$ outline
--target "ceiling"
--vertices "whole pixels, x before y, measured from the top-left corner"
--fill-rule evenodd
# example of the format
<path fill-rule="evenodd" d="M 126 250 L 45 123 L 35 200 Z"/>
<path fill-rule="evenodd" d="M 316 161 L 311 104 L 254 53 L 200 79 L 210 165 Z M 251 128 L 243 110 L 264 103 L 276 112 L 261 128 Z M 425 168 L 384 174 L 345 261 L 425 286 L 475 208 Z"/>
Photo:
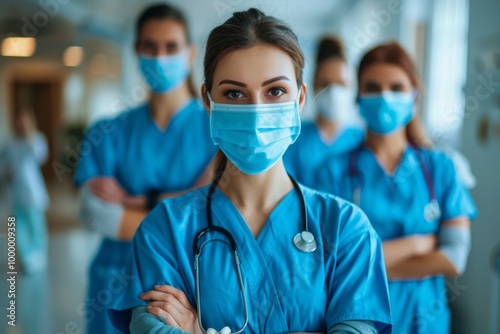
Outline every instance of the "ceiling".
<path fill-rule="evenodd" d="M 37 54 L 60 53 L 60 49 L 83 38 L 94 37 L 117 43 L 121 43 L 131 38 L 136 17 L 145 6 L 153 1 L 127 0 L 1 0 L 0 5 L 0 38 L 14 35 L 23 36 L 34 36 L 38 39 Z M 311 40 L 330 30 L 338 16 L 348 10 L 357 1 L 325 0 L 304 1 L 300 0 L 277 0 L 271 1 L 257 0 L 172 0 L 167 2 L 178 7 L 187 15 L 194 41 L 202 44 L 212 28 L 229 17 L 232 12 L 254 6 L 293 25 L 294 30 L 302 40 Z"/>

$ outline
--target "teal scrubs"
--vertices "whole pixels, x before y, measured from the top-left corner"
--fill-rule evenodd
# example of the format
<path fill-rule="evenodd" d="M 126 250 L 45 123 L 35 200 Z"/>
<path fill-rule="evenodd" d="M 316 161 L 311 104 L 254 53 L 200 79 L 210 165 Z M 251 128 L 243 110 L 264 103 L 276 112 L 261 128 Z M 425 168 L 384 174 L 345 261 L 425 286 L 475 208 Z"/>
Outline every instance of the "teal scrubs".
<path fill-rule="evenodd" d="M 302 228 L 301 200 L 296 190 L 291 190 L 273 210 L 260 234 L 255 238 L 235 206 L 218 188 L 212 199 L 213 225 L 224 227 L 231 233 L 237 243 L 249 313 L 249 323 L 244 333 L 327 332 L 334 324 L 349 320 L 372 320 L 380 333 L 391 333 L 389 301 L 381 243 L 362 211 L 345 201 L 333 196 L 303 187 L 309 221 L 309 229 L 315 236 L 318 248 L 313 253 L 303 253 L 295 248 L 292 239 Z M 120 330 L 127 333 L 132 308 L 146 304 L 138 295 L 152 289 L 157 284 L 167 284 L 185 292 L 191 304 L 196 305 L 193 244 L 196 234 L 207 226 L 206 204 L 207 186 L 177 198 L 165 200 L 148 215 L 139 228 L 133 240 L 133 255 L 128 264 L 127 273 L 132 282 L 111 302 L 113 321 Z M 223 236 L 216 234 L 208 234 L 209 242 L 202 249 L 200 263 L 202 320 L 205 328 L 211 327 L 219 330 L 226 325 L 236 332 L 244 322 L 243 302 L 241 297 L 233 255 Z"/>
<path fill-rule="evenodd" d="M 399 165 L 393 174 L 388 173 L 381 167 L 373 153 L 367 147 L 362 147 L 340 156 L 330 158 L 317 170 L 315 187 L 354 202 L 360 206 L 383 241 L 390 240 L 416 234 L 437 234 L 442 223 L 454 218 L 465 217 L 472 219 L 477 216 L 477 209 L 469 193 L 457 177 L 453 163 L 445 154 L 434 151 L 407 146 Z M 394 327 L 394 333 L 417 333 L 436 334 L 449 333 L 449 325 L 450 317 L 447 303 L 445 281 L 441 275 L 423 279 L 389 280 L 389 286 Z M 432 185 L 442 213 L 440 218 L 428 222 L 424 217 L 423 212 L 430 199 L 429 191 L 416 149 L 420 151 L 430 174 Z"/>
<path fill-rule="evenodd" d="M 217 150 L 211 139 L 207 112 L 197 100 L 191 99 L 174 115 L 166 129 L 159 129 L 150 116 L 148 105 L 144 105 L 126 112 L 114 118 L 99 121 L 87 131 L 80 147 L 80 159 L 74 179 L 75 185 L 80 186 L 95 177 L 114 177 L 127 193 L 134 195 L 144 195 L 151 191 L 158 191 L 162 193 L 179 192 L 193 187 L 215 154 Z M 88 333 L 119 333 L 111 324 L 106 312 L 106 308 L 114 294 L 120 292 L 126 279 L 123 275 L 123 268 L 131 253 L 131 243 L 105 237 L 90 267 L 89 290 L 87 301 L 86 320 L 88 327 Z"/>
<path fill-rule="evenodd" d="M 287 171 L 301 183 L 309 187 L 313 187 L 314 181 L 314 172 L 328 156 L 342 154 L 351 150 L 359 146 L 364 139 L 364 131 L 361 127 L 347 126 L 340 126 L 332 139 L 327 142 L 321 135 L 317 126 L 314 122 L 304 122 L 302 126 L 301 133 L 294 144 L 291 145 L 283 156 L 283 160 Z"/>

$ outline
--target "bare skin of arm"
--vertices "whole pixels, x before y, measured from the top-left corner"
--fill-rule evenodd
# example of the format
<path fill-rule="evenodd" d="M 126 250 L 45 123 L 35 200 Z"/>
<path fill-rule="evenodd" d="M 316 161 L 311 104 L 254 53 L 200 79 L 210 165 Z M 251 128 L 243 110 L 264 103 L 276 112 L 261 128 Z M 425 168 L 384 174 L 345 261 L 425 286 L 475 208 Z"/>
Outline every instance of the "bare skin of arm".
<path fill-rule="evenodd" d="M 435 250 L 437 243 L 437 237 L 432 234 L 430 235 L 413 235 L 406 237 L 383 242 L 384 259 L 387 270 L 388 270 L 394 267 L 398 264 L 413 257 L 427 254 Z"/>
<path fill-rule="evenodd" d="M 142 221 L 148 213 L 147 207 L 147 200 L 145 196 L 129 196 L 114 178 L 104 177 L 97 177 L 89 181 L 89 187 L 93 193 L 104 201 L 112 203 L 118 203 L 122 204 L 124 209 L 120 224 L 120 228 L 118 234 L 118 239 L 130 241 Z M 205 185 L 209 182 L 211 175 L 212 164 L 209 164 L 192 189 Z M 180 196 L 191 189 L 185 191 L 165 194 L 161 196 L 162 199 Z"/>
<path fill-rule="evenodd" d="M 431 252 L 424 255 L 412 257 L 398 263 L 391 268 L 387 268 L 387 274 L 389 279 L 419 279 L 431 276 L 441 275 L 450 276 L 458 276 L 458 271 L 446 257 L 446 256 L 437 249 L 436 249 Z M 466 229 L 470 229 L 470 222 L 468 218 L 461 217 L 461 218 L 452 219 L 444 223 L 443 224 L 442 228 L 450 227 L 452 226 Z"/>

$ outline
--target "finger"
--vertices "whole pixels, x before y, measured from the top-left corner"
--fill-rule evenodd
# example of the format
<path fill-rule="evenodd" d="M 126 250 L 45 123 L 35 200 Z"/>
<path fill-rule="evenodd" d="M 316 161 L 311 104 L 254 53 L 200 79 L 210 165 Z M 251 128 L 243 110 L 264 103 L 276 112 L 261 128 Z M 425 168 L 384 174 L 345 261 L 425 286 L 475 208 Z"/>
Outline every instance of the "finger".
<path fill-rule="evenodd" d="M 181 327 L 169 313 L 164 311 L 160 310 L 160 318 L 164 320 L 164 321 L 167 325 L 175 327 L 179 329 L 183 329 Z"/>
<path fill-rule="evenodd" d="M 172 296 L 173 297 L 172 295 L 164 292 L 154 290 L 150 290 L 152 291 L 149 291 L 140 295 L 140 297 L 142 300 L 161 301 L 168 301 L 168 296 Z"/>
<path fill-rule="evenodd" d="M 183 305 L 176 301 L 172 302 L 166 301 L 168 302 L 160 301 L 153 301 L 148 304 L 148 306 L 157 307 L 167 312 L 173 316 L 176 320 L 177 322 L 181 322 L 180 319 L 185 317 L 190 311 L 186 309 Z"/>
<path fill-rule="evenodd" d="M 193 308 L 186 296 L 184 292 L 169 285 L 155 285 L 154 288 L 155 290 L 164 292 L 169 294 L 173 296 L 185 307 L 190 310 L 193 309 Z"/>
<path fill-rule="evenodd" d="M 166 312 L 160 308 L 156 307 L 149 308 L 148 306 L 147 311 L 150 313 L 156 316 L 166 323 L 167 325 L 172 326 L 179 328 L 180 328 L 179 324 L 176 321 L 168 312 Z"/>
<path fill-rule="evenodd" d="M 149 303 L 147 308 L 147 310 L 150 306 L 154 308 L 151 310 L 158 309 L 169 314 L 178 324 L 182 323 L 186 323 L 188 318 L 188 315 L 181 311 L 186 311 L 184 307 L 180 305 L 181 309 L 178 308 L 178 306 L 167 302 L 152 302 L 150 303 Z"/>

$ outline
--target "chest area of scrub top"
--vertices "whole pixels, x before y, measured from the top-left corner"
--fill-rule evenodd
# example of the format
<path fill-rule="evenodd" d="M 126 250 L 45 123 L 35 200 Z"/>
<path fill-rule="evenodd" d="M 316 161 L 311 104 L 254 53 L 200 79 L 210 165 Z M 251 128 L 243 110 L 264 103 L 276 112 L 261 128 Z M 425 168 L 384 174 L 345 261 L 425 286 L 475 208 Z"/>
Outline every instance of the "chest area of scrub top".
<path fill-rule="evenodd" d="M 293 236 L 302 229 L 301 213 L 299 199 L 294 190 L 277 205 L 256 240 L 237 210 L 223 194 L 217 192 L 213 204 L 214 224 L 224 227 L 230 231 L 237 244 L 249 314 L 249 324 L 245 332 L 282 332 L 304 330 L 313 331 L 324 330 L 326 300 L 325 275 L 319 241 L 319 249 L 314 253 L 302 253 L 295 248 L 292 242 Z M 245 321 L 243 303 L 233 254 L 228 246 L 219 235 L 213 234 L 209 239 L 218 239 L 205 244 L 200 257 L 200 281 L 202 318 L 205 328 L 210 327 L 218 330 L 227 325 L 234 331 L 238 330 Z"/>
<path fill-rule="evenodd" d="M 215 153 L 215 147 L 212 143 L 209 134 L 208 118 L 195 102 L 191 102 L 180 110 L 174 115 L 165 129 L 159 129 L 150 116 L 147 106 L 123 121 L 120 137 L 117 141 L 118 158 L 116 174 L 121 184 L 131 193 L 140 194 L 153 190 L 158 190 L 163 192 L 184 190 L 193 186 Z"/>
<path fill-rule="evenodd" d="M 420 161 L 413 148 L 408 147 L 393 174 L 387 173 L 381 166 L 372 152 L 365 148 L 358 153 L 356 164 L 357 173 L 350 178 L 349 186 L 352 200 L 357 201 L 356 196 L 359 200 L 359 205 L 367 215 L 372 225 L 383 240 L 391 239 L 415 233 L 435 233 L 438 228 L 438 220 L 428 222 L 424 217 L 424 210 L 430 201 L 429 188 L 424 175 Z M 428 163 L 426 165 L 431 175 L 431 181 L 433 172 Z"/>

